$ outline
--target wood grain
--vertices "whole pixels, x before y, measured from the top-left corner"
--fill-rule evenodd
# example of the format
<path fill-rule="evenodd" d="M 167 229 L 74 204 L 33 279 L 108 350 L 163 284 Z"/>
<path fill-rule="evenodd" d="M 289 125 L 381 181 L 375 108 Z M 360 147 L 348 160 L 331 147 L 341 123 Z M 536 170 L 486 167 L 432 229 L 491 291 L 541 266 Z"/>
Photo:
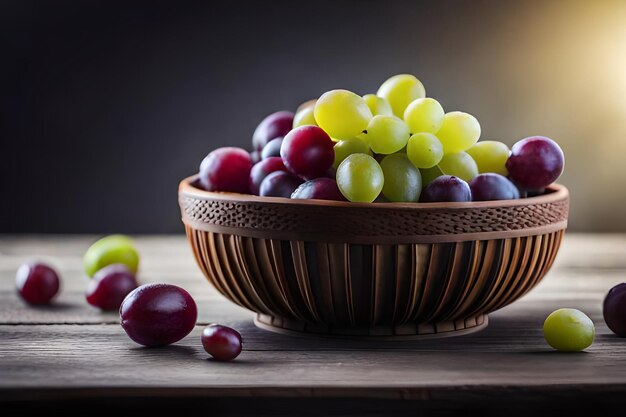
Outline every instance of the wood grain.
<path fill-rule="evenodd" d="M 626 402 L 626 340 L 613 336 L 603 323 L 600 302 L 610 287 L 626 279 L 626 235 L 579 235 L 568 234 L 551 270 L 539 285 L 519 300 L 490 315 L 490 326 L 478 333 L 451 339 L 395 342 L 360 342 L 319 338 L 291 337 L 267 332 L 252 325 L 253 314 L 229 302 L 206 282 L 183 236 L 136 238 L 141 255 L 140 279 L 145 282 L 171 282 L 189 289 L 198 303 L 200 322 L 191 334 L 177 344 L 159 349 L 145 349 L 133 343 L 123 332 L 114 313 L 103 314 L 87 305 L 82 295 L 87 283 L 81 269 L 80 258 L 95 236 L 48 236 L 0 237 L 0 402 L 8 406 L 16 404 L 49 407 L 66 399 L 111 405 L 157 397 L 188 401 L 214 398 L 226 414 L 249 413 L 251 407 L 275 415 L 288 414 L 290 404 L 309 404 L 300 415 L 313 415 L 321 407 L 337 407 L 337 415 L 399 415 L 411 409 L 435 410 L 448 407 L 498 409 L 497 399 L 520 404 L 510 411 L 546 408 L 546 402 L 565 398 L 580 410 L 592 403 L 598 410 L 610 403 L 607 416 Z M 559 307 L 576 307 L 589 314 L 597 328 L 596 342 L 583 354 L 563 354 L 551 350 L 542 337 L 542 322 L 550 312 Z M 52 307 L 34 309 L 23 304 L 14 292 L 14 274 L 19 264 L 37 257 L 55 264 L 63 278 L 63 292 Z M 203 324 L 218 321 L 241 330 L 244 341 L 244 353 L 233 363 L 212 362 L 201 348 L 199 337 Z M 311 304 L 307 295 L 323 290 L 333 301 L 328 308 L 343 308 L 357 288 L 336 288 L 327 258 L 321 257 L 315 261 L 327 279 L 321 288 L 303 287 L 305 271 L 293 271 L 296 280 L 283 288 L 286 298 L 295 290 L 308 304 L 300 306 L 313 314 L 331 314 Z M 231 268 L 247 268 L 247 279 L 260 279 L 257 270 L 268 266 L 229 258 Z M 413 288 L 394 297 L 416 298 L 426 291 L 417 281 Z M 384 306 L 372 314 L 413 315 L 417 311 L 390 311 Z M 515 276 L 504 270 L 500 290 L 505 292 Z M 245 239 L 220 244 L 241 245 L 251 251 L 261 250 Z M 291 256 L 301 257 L 301 246 L 287 248 Z M 340 257 L 343 249 L 338 246 L 324 256 Z M 459 268 L 472 268 L 471 258 L 466 265 L 460 255 Z M 227 399 L 236 397 L 259 398 L 248 402 Z M 445 296 L 454 299 L 460 295 L 452 292 Z"/>

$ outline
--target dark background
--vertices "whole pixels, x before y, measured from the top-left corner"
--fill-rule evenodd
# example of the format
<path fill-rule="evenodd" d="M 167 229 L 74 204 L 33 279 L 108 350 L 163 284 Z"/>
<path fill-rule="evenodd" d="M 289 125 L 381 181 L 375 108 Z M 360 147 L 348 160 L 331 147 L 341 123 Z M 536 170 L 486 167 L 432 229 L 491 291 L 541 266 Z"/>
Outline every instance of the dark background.
<path fill-rule="evenodd" d="M 171 1 L 1 1 L 0 6 L 2 61 L 1 155 L 0 174 L 4 185 L 0 208 L 0 233 L 183 233 L 176 199 L 179 180 L 196 172 L 201 159 L 213 148 L 226 145 L 249 147 L 254 127 L 267 113 L 291 108 L 332 88 L 346 88 L 361 94 L 375 92 L 382 81 L 397 73 L 413 73 L 425 84 L 427 95 L 439 99 L 446 110 L 466 110 L 480 119 L 484 139 L 497 139 L 509 144 L 532 134 L 548 135 L 561 144 L 566 154 L 566 170 L 560 181 L 572 191 L 571 231 L 626 231 L 624 179 L 626 166 L 626 1 L 543 1 L 237 1 L 229 2 Z"/>

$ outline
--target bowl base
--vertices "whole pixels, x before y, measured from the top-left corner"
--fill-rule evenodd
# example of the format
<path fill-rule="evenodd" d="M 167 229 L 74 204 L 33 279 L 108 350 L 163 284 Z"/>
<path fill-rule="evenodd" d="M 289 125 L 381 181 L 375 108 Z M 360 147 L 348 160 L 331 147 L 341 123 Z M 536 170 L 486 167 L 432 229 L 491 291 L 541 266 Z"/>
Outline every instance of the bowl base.
<path fill-rule="evenodd" d="M 485 313 L 472 318 L 441 322 L 420 324 L 414 323 L 408 323 L 397 326 L 384 326 L 337 328 L 279 317 L 261 314 L 257 314 L 254 323 L 259 328 L 277 333 L 295 336 L 351 339 L 368 340 L 412 340 L 433 339 L 464 335 L 480 331 L 488 326 L 488 317 Z"/>

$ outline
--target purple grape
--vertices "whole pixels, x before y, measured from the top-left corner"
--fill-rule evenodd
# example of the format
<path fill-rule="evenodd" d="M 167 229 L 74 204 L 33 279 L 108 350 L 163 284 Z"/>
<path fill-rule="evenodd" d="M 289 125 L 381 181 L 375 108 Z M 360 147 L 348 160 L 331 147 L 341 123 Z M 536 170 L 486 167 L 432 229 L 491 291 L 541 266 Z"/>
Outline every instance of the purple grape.
<path fill-rule="evenodd" d="M 290 198 L 295 189 L 302 183 L 301 179 L 288 172 L 279 171 L 275 171 L 266 176 L 261 183 L 259 195 L 262 196 L 269 196 Z"/>
<path fill-rule="evenodd" d="M 283 140 L 283 137 L 280 137 L 273 139 L 265 145 L 261 153 L 261 159 L 266 159 L 272 157 L 280 157 L 280 151 Z"/>
<path fill-rule="evenodd" d="M 120 308 L 122 302 L 127 295 L 138 286 L 135 275 L 123 264 L 111 264 L 97 271 L 93 277 L 86 292 L 86 299 L 89 304 L 103 310 L 116 310 Z"/>
<path fill-rule="evenodd" d="M 53 268 L 46 264 L 42 263 L 28 263 L 20 266 L 17 271 L 16 276 L 16 285 L 18 293 L 25 302 L 34 305 L 48 304 L 58 293 L 60 286 L 60 278 L 57 272 Z"/>
<path fill-rule="evenodd" d="M 326 200 L 347 201 L 340 191 L 335 180 L 330 178 L 321 177 L 307 181 L 302 184 L 295 190 L 291 196 L 292 199 L 317 199 Z"/>
<path fill-rule="evenodd" d="M 330 178 L 335 180 L 336 178 L 336 168 L 332 167 L 331 166 L 323 176 L 324 177 Z"/>
<path fill-rule="evenodd" d="M 509 173 L 509 177 L 521 188 L 527 190 L 536 190 L 544 188 L 556 181 L 564 170 L 564 155 L 558 144 L 549 138 L 540 136 L 535 136 L 523 139 L 514 144 L 506 163 L 506 167 Z"/>
<path fill-rule="evenodd" d="M 620 337 L 626 337 L 626 283 L 621 283 L 611 288 L 605 297 L 603 304 L 603 316 L 607 325 L 611 331 Z"/>
<path fill-rule="evenodd" d="M 204 328 L 201 336 L 201 340 L 204 350 L 208 353 L 215 359 L 221 361 L 229 361 L 234 359 L 242 352 L 242 339 L 240 333 L 229 327 L 217 324 L 210 324 Z"/>
<path fill-rule="evenodd" d="M 251 194 L 258 195 L 260 191 L 260 185 L 264 178 L 268 176 L 271 173 L 277 171 L 288 171 L 280 157 L 270 157 L 262 160 L 253 166 L 250 172 L 249 189 Z"/>
<path fill-rule="evenodd" d="M 420 202 L 468 202 L 472 200 L 471 190 L 467 182 L 457 177 L 448 175 L 441 175 L 435 179 L 423 189 L 420 198 Z"/>
<path fill-rule="evenodd" d="M 177 342 L 189 334 L 194 327 L 197 319 L 197 307 L 195 301 L 187 291 L 177 286 L 169 284 L 144 284 L 129 293 L 120 306 L 120 324 L 130 338 L 137 343 L 148 347 L 167 345 Z"/>
<path fill-rule="evenodd" d="M 284 138 L 280 153 L 287 168 L 294 174 L 306 179 L 313 179 L 319 177 L 325 176 L 328 170 L 332 167 L 334 160 L 334 143 L 330 138 L 326 132 L 317 126 L 309 125 L 305 125 L 294 129 Z"/>
<path fill-rule="evenodd" d="M 485 173 L 477 176 L 472 179 L 469 184 L 473 201 L 503 200 L 510 199 L 516 199 L 520 198 L 520 193 L 516 186 L 507 178 L 497 173 Z"/>
<path fill-rule="evenodd" d="M 224 191 L 242 193 L 249 193 L 249 181 L 250 171 L 252 167 L 252 160 L 250 154 L 243 149 L 234 147 L 222 147 L 211 152 L 205 157 L 200 166 L 199 178 L 201 186 L 208 191 Z"/>
<path fill-rule="evenodd" d="M 278 137 L 283 137 L 292 129 L 294 113 L 288 111 L 278 111 L 267 116 L 257 127 L 254 132 L 252 142 L 254 150 L 261 151 L 269 141 Z"/>

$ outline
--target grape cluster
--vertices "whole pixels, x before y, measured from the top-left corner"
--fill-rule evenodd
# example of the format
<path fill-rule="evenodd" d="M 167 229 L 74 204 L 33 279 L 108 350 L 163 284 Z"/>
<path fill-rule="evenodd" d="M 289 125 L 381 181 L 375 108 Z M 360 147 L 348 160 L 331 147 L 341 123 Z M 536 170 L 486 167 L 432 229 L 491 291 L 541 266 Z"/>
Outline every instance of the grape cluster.
<path fill-rule="evenodd" d="M 295 112 L 281 111 L 270 114 L 257 127 L 253 135 L 251 153 L 241 148 L 227 147 L 214 150 L 201 162 L 198 183 L 205 190 L 256 194 L 262 196 L 371 202 L 458 202 L 515 199 L 523 196 L 540 194 L 561 175 L 564 167 L 564 154 L 556 142 L 544 136 L 529 137 L 516 142 L 512 148 L 501 142 L 488 140 L 479 142 L 481 127 L 475 116 L 459 111 L 446 112 L 437 100 L 426 96 L 423 84 L 412 74 L 398 74 L 383 82 L 376 94 L 359 95 L 344 89 L 327 91 L 318 98 L 303 102 Z"/>

